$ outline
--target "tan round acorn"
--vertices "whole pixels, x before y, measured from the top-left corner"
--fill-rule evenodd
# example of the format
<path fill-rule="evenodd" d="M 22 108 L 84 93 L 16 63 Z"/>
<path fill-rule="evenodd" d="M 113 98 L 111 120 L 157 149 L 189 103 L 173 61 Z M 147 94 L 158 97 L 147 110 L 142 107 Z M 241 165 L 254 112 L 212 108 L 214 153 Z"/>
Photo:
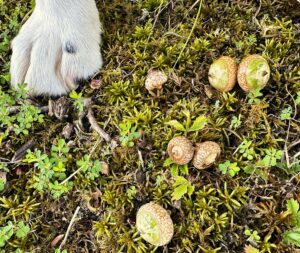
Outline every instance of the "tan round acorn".
<path fill-rule="evenodd" d="M 152 91 L 157 89 L 158 90 L 162 89 L 163 84 L 167 82 L 168 78 L 166 74 L 161 71 L 157 70 L 150 70 L 146 79 L 145 86 L 148 91 Z"/>
<path fill-rule="evenodd" d="M 205 169 L 211 166 L 216 161 L 219 156 L 221 152 L 221 148 L 220 148 L 219 144 L 216 143 L 211 141 L 207 141 L 205 142 L 196 144 L 195 155 L 194 154 L 193 165 L 198 169 Z"/>
<path fill-rule="evenodd" d="M 244 58 L 240 64 L 238 70 L 237 76 L 239 85 L 244 91 L 249 92 L 254 90 L 259 89 L 259 90 L 265 87 L 265 86 L 269 80 L 270 76 L 270 68 L 266 59 L 259 55 L 249 55 Z"/>
<path fill-rule="evenodd" d="M 171 218 L 168 212 L 164 208 L 157 204 L 151 202 L 144 205 L 138 210 L 136 220 L 136 226 L 142 238 L 146 241 L 153 245 L 158 246 L 162 246 L 168 244 L 171 240 L 173 236 L 174 232 L 174 226 Z"/>
<path fill-rule="evenodd" d="M 228 56 L 222 56 L 213 62 L 210 67 L 209 72 L 209 81 L 212 86 L 216 89 L 222 92 L 228 92 L 228 91 L 232 90 L 235 85 L 236 81 L 237 67 L 236 60 Z"/>
<path fill-rule="evenodd" d="M 178 137 L 176 137 L 171 140 L 168 145 L 167 150 L 168 153 L 172 161 L 176 163 L 176 164 L 183 165 L 187 164 L 192 160 L 194 153 L 194 148 L 192 142 L 186 138 L 182 136 Z"/>

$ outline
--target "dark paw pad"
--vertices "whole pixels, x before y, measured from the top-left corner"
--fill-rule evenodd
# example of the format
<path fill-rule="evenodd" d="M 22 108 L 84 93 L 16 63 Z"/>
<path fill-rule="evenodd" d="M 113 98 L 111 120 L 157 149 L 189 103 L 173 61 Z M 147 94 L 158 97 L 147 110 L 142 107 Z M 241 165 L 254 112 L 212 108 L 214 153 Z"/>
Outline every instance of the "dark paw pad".
<path fill-rule="evenodd" d="M 75 54 L 76 52 L 76 47 L 69 41 L 67 42 L 66 43 L 64 48 L 64 52 L 65 51 L 70 54 Z"/>

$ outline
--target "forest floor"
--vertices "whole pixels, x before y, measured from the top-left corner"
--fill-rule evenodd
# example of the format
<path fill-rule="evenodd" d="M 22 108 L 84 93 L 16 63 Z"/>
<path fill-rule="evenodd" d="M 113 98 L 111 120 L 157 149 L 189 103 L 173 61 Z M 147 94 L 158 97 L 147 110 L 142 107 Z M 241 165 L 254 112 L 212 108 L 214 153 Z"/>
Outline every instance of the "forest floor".
<path fill-rule="evenodd" d="M 300 163 L 300 3 L 295 0 L 204 1 L 199 13 L 200 1 L 190 0 L 110 0 L 97 1 L 103 25 L 103 43 L 104 67 L 96 76 L 69 96 L 57 99 L 40 98 L 28 99 L 24 90 L 16 92 L 9 88 L 10 43 L 32 10 L 34 4 L 24 0 L 0 0 L 0 226 L 0 252 L 191 252 L 220 252 L 273 253 L 296 252 L 300 244 Z M 272 76 L 265 88 L 246 94 L 237 84 L 231 92 L 221 93 L 211 87 L 208 80 L 209 65 L 222 54 L 235 58 L 238 63 L 248 54 L 260 54 L 269 62 Z M 174 237 L 168 245 L 156 248 L 142 239 L 135 226 L 136 214 L 139 207 L 153 200 L 168 210 L 174 223 Z M 166 152 L 168 143 L 174 136 L 185 136 L 193 142 L 215 141 L 221 146 L 221 155 L 213 166 L 205 170 L 198 170 L 193 165 L 179 166 L 171 163 Z M 146 74 L 152 69 L 159 69 L 169 77 L 160 92 L 149 93 L 145 87 Z M 107 135 L 98 135 L 100 126 Z"/>

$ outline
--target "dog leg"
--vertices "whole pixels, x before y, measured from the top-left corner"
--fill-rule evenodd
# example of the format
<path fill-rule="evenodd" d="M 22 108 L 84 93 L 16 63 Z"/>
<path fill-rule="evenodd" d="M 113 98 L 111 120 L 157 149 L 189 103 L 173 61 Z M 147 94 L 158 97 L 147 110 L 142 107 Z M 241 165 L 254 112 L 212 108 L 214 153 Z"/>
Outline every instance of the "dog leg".
<path fill-rule="evenodd" d="M 18 35 L 13 41 L 12 46 L 13 52 L 11 60 L 11 83 L 16 89 L 18 84 L 27 83 L 31 95 L 48 95 L 53 96 L 64 95 L 76 87 L 76 80 L 88 78 L 100 69 L 102 65 L 102 57 L 100 51 L 100 22 L 97 8 L 94 0 L 37 0 L 35 9 L 32 15 L 20 31 Z"/>

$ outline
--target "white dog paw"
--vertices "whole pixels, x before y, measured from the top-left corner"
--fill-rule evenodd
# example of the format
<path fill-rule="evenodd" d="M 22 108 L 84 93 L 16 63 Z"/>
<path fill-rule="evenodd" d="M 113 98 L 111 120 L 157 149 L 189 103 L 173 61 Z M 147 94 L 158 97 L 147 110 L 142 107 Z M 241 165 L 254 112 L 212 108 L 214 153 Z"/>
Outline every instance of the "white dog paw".
<path fill-rule="evenodd" d="M 80 80 L 85 79 L 91 76 L 101 68 L 102 64 L 102 59 L 100 51 L 100 23 L 96 6 L 93 0 L 78 1 L 78 3 L 74 4 L 68 0 L 63 1 L 59 0 L 39 0 L 31 17 L 23 27 L 17 37 L 13 40 L 12 45 L 13 52 L 11 60 L 11 83 L 16 89 L 19 84 L 27 83 L 30 94 L 35 95 L 49 95 L 53 96 L 62 95 L 67 93 L 76 87 L 76 80 Z M 47 2 L 47 8 L 43 5 Z M 62 10 L 68 10 L 63 13 Z"/>

